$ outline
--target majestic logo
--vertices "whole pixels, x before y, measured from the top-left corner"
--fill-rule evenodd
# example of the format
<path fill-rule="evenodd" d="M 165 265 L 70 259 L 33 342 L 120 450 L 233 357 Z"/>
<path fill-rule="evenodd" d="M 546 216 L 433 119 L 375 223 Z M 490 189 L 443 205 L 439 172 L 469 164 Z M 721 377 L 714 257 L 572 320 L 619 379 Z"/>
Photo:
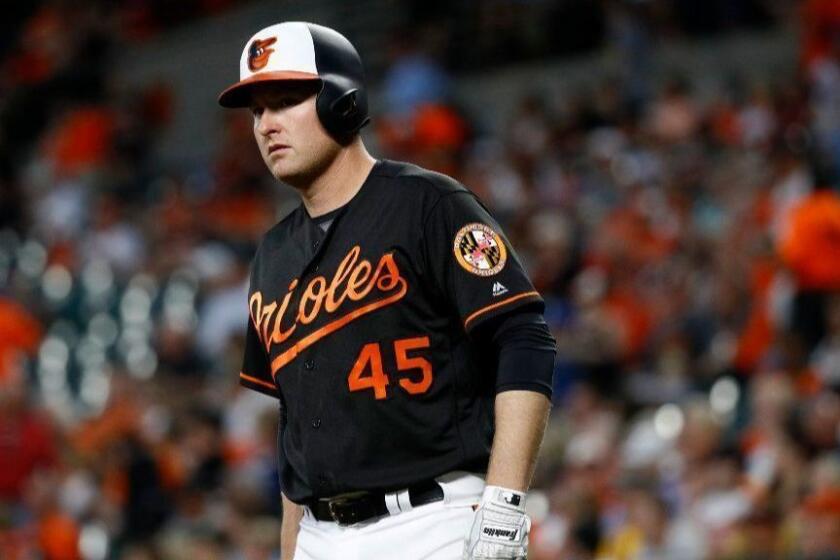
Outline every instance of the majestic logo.
<path fill-rule="evenodd" d="M 455 256 L 459 264 L 469 272 L 481 276 L 491 276 L 499 272 L 505 266 L 507 255 L 504 243 L 500 236 L 492 229 L 483 223 L 471 223 L 461 228 L 455 236 L 453 247 Z"/>
<path fill-rule="evenodd" d="M 495 282 L 492 287 L 492 297 L 497 297 L 509 292 L 508 289 L 503 285 L 499 282 Z"/>
<path fill-rule="evenodd" d="M 268 48 L 276 42 L 276 37 L 271 37 L 267 39 L 255 39 L 250 45 L 248 49 L 248 67 L 252 73 L 264 68 L 268 63 L 269 58 L 275 49 Z"/>
<path fill-rule="evenodd" d="M 339 264 L 333 276 L 329 281 L 323 276 L 316 276 L 307 284 L 300 297 L 297 312 L 290 324 L 284 327 L 284 320 L 291 301 L 299 282 L 295 278 L 290 284 L 282 301 L 264 302 L 261 291 L 254 292 L 248 301 L 251 319 L 268 352 L 274 344 L 280 344 L 290 338 L 300 325 L 308 325 L 323 313 L 334 314 L 374 292 L 378 296 L 374 300 L 338 316 L 330 322 L 301 338 L 273 359 L 271 366 L 272 375 L 293 360 L 299 353 L 333 332 L 342 328 L 355 319 L 399 301 L 407 293 L 407 282 L 401 275 L 392 254 L 383 255 L 376 266 L 366 259 L 359 260 L 361 248 L 354 246 Z"/>

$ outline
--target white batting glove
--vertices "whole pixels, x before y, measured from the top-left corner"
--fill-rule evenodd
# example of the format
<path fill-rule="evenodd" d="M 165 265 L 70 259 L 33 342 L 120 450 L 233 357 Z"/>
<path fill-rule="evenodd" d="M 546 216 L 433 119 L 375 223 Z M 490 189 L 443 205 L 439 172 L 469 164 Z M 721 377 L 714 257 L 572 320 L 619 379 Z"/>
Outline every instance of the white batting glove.
<path fill-rule="evenodd" d="M 496 486 L 487 486 L 484 491 L 481 503 L 475 515 L 474 521 L 463 552 L 463 560 L 523 560 L 527 559 L 528 537 L 531 523 L 529 517 L 525 512 L 525 493 Z"/>

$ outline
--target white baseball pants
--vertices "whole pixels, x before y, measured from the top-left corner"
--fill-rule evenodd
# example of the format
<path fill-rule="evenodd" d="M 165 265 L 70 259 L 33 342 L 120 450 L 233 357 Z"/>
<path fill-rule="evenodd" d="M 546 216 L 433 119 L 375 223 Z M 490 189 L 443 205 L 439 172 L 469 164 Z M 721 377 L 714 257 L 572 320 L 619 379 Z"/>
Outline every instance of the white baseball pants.
<path fill-rule="evenodd" d="M 463 472 L 452 472 L 437 478 L 443 489 L 444 500 L 412 508 L 407 499 L 407 492 L 390 494 L 385 497 L 392 514 L 351 526 L 341 526 L 333 522 L 315 520 L 309 508 L 305 507 L 298 534 L 294 560 L 461 560 L 464 543 L 474 519 L 474 506 L 480 502 L 485 482 L 483 478 L 475 474 Z"/>

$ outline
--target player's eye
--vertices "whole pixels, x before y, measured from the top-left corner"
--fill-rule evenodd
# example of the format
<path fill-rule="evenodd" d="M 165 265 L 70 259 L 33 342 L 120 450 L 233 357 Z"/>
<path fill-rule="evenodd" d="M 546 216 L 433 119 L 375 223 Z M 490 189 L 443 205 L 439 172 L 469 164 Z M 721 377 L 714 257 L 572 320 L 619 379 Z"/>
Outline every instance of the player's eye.
<path fill-rule="evenodd" d="M 252 106 L 251 109 L 252 115 L 253 115 L 255 119 L 259 118 L 262 114 L 264 110 L 262 107 L 254 106 Z"/>

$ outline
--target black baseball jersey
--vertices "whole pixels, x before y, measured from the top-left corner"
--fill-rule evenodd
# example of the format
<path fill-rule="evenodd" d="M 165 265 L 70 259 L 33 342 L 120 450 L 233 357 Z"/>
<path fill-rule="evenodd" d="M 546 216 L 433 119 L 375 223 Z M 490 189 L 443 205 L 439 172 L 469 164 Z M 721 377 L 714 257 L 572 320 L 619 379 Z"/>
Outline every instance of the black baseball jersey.
<path fill-rule="evenodd" d="M 280 399 L 279 463 L 283 494 L 296 503 L 358 490 L 398 488 L 454 470 L 486 470 L 493 433 L 496 364 L 493 347 L 468 334 L 490 318 L 522 306 L 532 306 L 541 312 L 543 303 L 497 223 L 472 193 L 449 177 L 401 162 L 378 161 L 358 193 L 335 215 L 326 233 L 300 206 L 265 234 L 253 262 L 249 295 L 250 316 L 241 384 Z"/>

